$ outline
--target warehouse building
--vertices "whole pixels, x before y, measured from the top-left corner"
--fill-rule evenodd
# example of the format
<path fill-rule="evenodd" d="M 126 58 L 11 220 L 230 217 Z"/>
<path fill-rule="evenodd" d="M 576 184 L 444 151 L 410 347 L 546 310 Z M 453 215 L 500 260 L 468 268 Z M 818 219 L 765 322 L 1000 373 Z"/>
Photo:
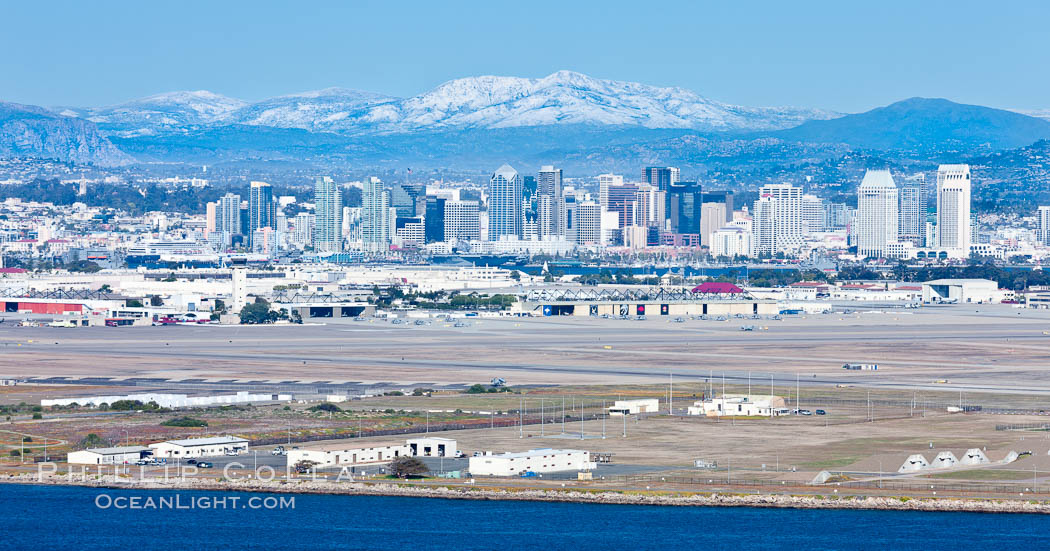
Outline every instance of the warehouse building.
<path fill-rule="evenodd" d="M 154 456 L 168 458 L 189 458 L 221 456 L 231 452 L 246 452 L 248 447 L 248 440 L 240 437 L 220 436 L 168 441 L 150 444 Z"/>
<path fill-rule="evenodd" d="M 413 456 L 432 457 L 455 457 L 458 453 L 456 440 L 442 437 L 420 437 L 407 440 L 406 445 L 409 450 L 409 454 Z"/>
<path fill-rule="evenodd" d="M 922 299 L 924 303 L 979 303 L 1000 302 L 1006 294 L 999 290 L 997 281 L 982 279 L 940 279 L 922 283 Z"/>
<path fill-rule="evenodd" d="M 607 409 L 610 416 L 620 416 L 632 414 L 647 413 L 654 413 L 659 411 L 659 399 L 616 400 L 613 405 Z"/>
<path fill-rule="evenodd" d="M 409 447 L 403 444 L 389 443 L 371 443 L 359 445 L 355 443 L 333 443 L 312 445 L 307 448 L 288 450 L 288 465 L 294 465 L 302 461 L 309 461 L 314 462 L 316 467 L 357 466 L 387 463 L 400 456 L 411 455 Z"/>
<path fill-rule="evenodd" d="M 546 448 L 520 452 L 497 454 L 487 454 L 476 457 L 471 457 L 469 461 L 469 470 L 472 475 L 479 476 L 514 476 L 529 472 L 537 474 L 564 471 L 578 471 L 594 469 L 596 464 L 592 462 L 588 451 L 565 449 L 554 449 Z"/>
<path fill-rule="evenodd" d="M 728 394 L 719 397 L 695 402 L 687 410 L 689 415 L 699 415 L 711 417 L 728 416 L 738 416 L 742 417 L 753 416 L 769 417 L 789 414 L 789 410 L 786 409 L 783 397 L 766 395 L 757 396 L 751 395 L 732 395 Z"/>
<path fill-rule="evenodd" d="M 123 447 L 95 448 L 69 452 L 67 462 L 71 464 L 115 465 L 126 464 L 131 464 L 146 456 L 150 455 L 150 448 L 141 446 L 127 446 Z"/>

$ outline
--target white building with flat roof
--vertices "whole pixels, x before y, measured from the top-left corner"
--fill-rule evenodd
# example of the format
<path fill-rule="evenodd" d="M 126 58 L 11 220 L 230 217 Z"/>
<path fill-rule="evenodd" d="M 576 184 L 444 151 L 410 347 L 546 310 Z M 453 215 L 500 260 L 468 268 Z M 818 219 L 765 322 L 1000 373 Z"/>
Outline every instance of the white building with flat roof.
<path fill-rule="evenodd" d="M 1001 301 L 1006 294 L 999 290 L 997 282 L 993 280 L 979 279 L 940 279 L 928 281 L 922 284 L 922 299 L 924 303 L 984 303 Z"/>
<path fill-rule="evenodd" d="M 652 399 L 616 400 L 608 409 L 609 416 L 620 416 L 624 415 L 654 412 L 659 412 L 659 400 L 654 398 Z"/>
<path fill-rule="evenodd" d="M 787 413 L 784 400 L 781 396 L 759 395 L 735 395 L 727 394 L 720 397 L 697 401 L 687 410 L 689 415 L 699 415 L 711 417 L 728 416 L 738 416 L 742 417 L 757 416 L 776 416 Z"/>
<path fill-rule="evenodd" d="M 526 472 L 543 473 L 566 471 L 577 471 L 594 469 L 596 465 L 590 459 L 590 452 L 581 450 L 543 448 L 525 451 L 499 454 L 487 454 L 476 457 L 471 457 L 469 461 L 469 472 L 475 476 L 515 476 Z"/>
<path fill-rule="evenodd" d="M 150 448 L 141 446 L 125 446 L 123 447 L 95 448 L 70 452 L 67 457 L 67 462 L 71 464 L 93 464 L 97 465 L 112 464 L 131 464 L 150 454 Z"/>
<path fill-rule="evenodd" d="M 289 450 L 287 457 L 288 465 L 294 465 L 301 461 L 313 461 L 317 467 L 356 466 L 380 464 L 388 463 L 397 457 L 411 455 L 409 447 L 403 444 L 384 442 L 342 442 L 340 443 L 316 444 L 304 448 Z"/>
<path fill-rule="evenodd" d="M 406 442 L 406 446 L 410 455 L 414 456 L 431 457 L 455 457 L 458 451 L 456 440 L 442 437 L 428 437 L 409 438 Z"/>
<path fill-rule="evenodd" d="M 155 457 L 176 458 L 189 458 L 221 456 L 231 452 L 239 452 L 247 451 L 249 441 L 243 438 L 228 436 L 220 436 L 166 441 L 148 445 Z"/>

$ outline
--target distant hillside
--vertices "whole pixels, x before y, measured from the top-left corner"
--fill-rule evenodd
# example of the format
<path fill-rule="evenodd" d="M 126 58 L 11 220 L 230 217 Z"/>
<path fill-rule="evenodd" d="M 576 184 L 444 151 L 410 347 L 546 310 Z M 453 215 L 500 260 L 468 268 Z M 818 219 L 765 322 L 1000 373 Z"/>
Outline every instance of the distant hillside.
<path fill-rule="evenodd" d="M 768 134 L 782 139 L 816 143 L 842 143 L 858 148 L 890 150 L 937 151 L 991 151 L 1022 147 L 1050 136 L 1050 121 L 1004 110 L 972 105 L 959 104 L 944 99 L 912 98 L 863 113 L 853 114 L 830 120 L 811 120 L 794 128 L 773 132 Z"/>
<path fill-rule="evenodd" d="M 0 158 L 23 157 L 50 159 L 67 162 L 105 166 L 115 166 L 130 163 L 133 159 L 115 147 L 98 129 L 93 123 L 81 119 L 59 115 L 39 107 L 12 103 L 0 102 Z"/>

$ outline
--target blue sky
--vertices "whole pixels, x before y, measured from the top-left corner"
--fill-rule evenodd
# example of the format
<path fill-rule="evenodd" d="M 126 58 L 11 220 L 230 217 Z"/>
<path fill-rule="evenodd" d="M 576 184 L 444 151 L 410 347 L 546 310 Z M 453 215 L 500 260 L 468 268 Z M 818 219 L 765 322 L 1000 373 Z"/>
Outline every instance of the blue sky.
<path fill-rule="evenodd" d="M 688 88 L 717 100 L 746 105 L 798 105 L 856 112 L 912 96 L 943 97 L 962 102 L 1012 108 L 1050 108 L 1050 2 L 897 1 L 859 2 L 783 2 L 572 1 L 286 2 L 183 1 L 177 2 L 59 2 L 15 0 L 4 5 L 0 30 L 0 100 L 46 105 L 106 105 L 165 91 L 204 89 L 248 100 L 338 85 L 408 97 L 454 78 L 484 74 L 540 77 L 564 68 L 598 77 Z"/>

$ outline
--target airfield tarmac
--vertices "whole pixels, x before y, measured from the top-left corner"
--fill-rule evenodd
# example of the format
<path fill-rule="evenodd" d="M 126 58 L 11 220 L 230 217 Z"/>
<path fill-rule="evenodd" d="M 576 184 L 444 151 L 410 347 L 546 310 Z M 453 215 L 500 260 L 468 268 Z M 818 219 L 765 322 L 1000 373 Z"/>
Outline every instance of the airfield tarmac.
<path fill-rule="evenodd" d="M 180 381 L 268 384 L 328 383 L 464 386 L 502 376 L 510 385 L 639 384 L 667 381 L 672 372 L 676 381 L 696 381 L 713 375 L 739 381 L 751 374 L 757 378 L 775 377 L 781 385 L 799 378 L 803 384 L 838 384 L 943 390 L 946 379 L 954 389 L 1050 395 L 1050 312 L 1014 308 L 1007 305 L 958 305 L 903 309 L 870 309 L 850 304 L 851 313 L 787 316 L 782 320 L 730 319 L 726 321 L 685 319 L 681 324 L 660 315 L 641 320 L 562 317 L 544 318 L 480 318 L 463 327 L 435 319 L 430 325 L 398 324 L 376 319 L 300 325 L 54 328 L 15 326 L 12 319 L 0 327 L 0 378 L 112 378 L 112 385 L 133 378 L 154 379 L 159 386 Z M 845 363 L 878 363 L 878 372 L 845 372 L 841 366 Z M 755 331 L 741 331 L 743 325 L 756 325 Z"/>

